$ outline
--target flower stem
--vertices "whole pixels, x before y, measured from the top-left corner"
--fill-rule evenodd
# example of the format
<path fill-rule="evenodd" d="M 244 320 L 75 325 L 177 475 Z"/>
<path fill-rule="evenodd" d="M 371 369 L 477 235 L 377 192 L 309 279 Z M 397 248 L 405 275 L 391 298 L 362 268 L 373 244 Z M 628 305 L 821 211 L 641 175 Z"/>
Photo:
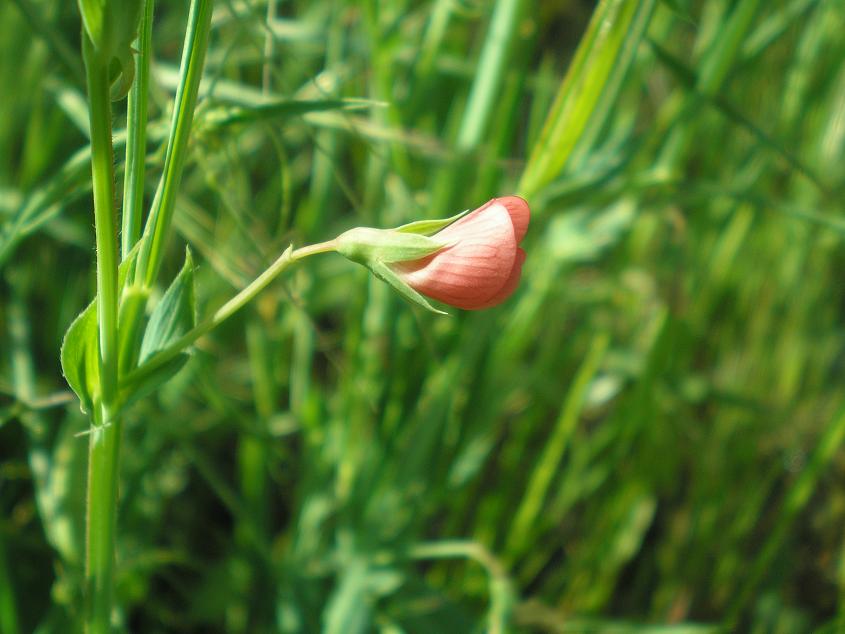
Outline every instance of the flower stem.
<path fill-rule="evenodd" d="M 157 352 L 140 367 L 125 376 L 122 385 L 131 385 L 148 377 L 169 361 L 173 359 L 202 336 L 208 333 L 243 307 L 281 273 L 293 263 L 306 257 L 335 250 L 336 244 L 335 239 L 327 242 L 307 246 L 294 250 L 290 247 L 284 251 L 280 257 L 247 286 L 222 306 L 208 319 L 183 335 L 165 348 Z"/>
<path fill-rule="evenodd" d="M 97 315 L 99 334 L 99 370 L 101 399 L 93 413 L 93 427 L 90 435 L 86 542 L 86 629 L 91 634 L 107 633 L 110 629 L 114 558 L 114 533 L 116 509 L 118 453 L 121 427 L 117 415 L 117 383 L 118 340 L 117 323 L 118 295 L 117 283 L 118 267 L 117 231 L 108 65 L 89 40 L 87 34 L 83 33 L 83 46 L 89 102 L 92 174 L 97 255 Z"/>

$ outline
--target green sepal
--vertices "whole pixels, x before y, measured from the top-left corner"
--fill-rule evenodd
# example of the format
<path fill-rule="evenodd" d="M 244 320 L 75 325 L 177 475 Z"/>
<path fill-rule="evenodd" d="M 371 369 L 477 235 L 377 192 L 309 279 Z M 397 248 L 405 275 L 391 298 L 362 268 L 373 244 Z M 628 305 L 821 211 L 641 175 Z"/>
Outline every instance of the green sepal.
<path fill-rule="evenodd" d="M 372 262 L 399 262 L 419 259 L 435 253 L 448 245 L 442 242 L 426 236 L 415 233 L 408 233 L 363 227 L 359 227 L 348 231 L 340 235 L 336 240 L 336 251 L 353 261 L 367 265 Z"/>
<path fill-rule="evenodd" d="M 422 295 L 408 285 L 384 262 L 375 261 L 366 264 L 375 276 L 389 284 L 407 300 L 437 314 L 448 315 L 447 312 L 434 308 Z"/>
<path fill-rule="evenodd" d="M 392 230 L 404 233 L 419 234 L 428 236 L 437 232 L 453 223 L 469 213 L 469 210 L 466 210 L 449 218 L 443 219 L 422 220 L 408 223 Z"/>
<path fill-rule="evenodd" d="M 194 268 L 190 249 L 186 248 L 185 264 L 153 311 L 144 333 L 138 359 L 140 364 L 194 327 L 197 321 L 194 278 Z"/>

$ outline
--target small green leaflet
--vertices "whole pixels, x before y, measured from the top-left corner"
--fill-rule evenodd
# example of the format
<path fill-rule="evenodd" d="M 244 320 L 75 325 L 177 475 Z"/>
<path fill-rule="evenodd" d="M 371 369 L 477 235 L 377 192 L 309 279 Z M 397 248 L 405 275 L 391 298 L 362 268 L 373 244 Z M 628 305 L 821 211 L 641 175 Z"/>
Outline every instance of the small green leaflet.
<path fill-rule="evenodd" d="M 166 347 L 170 343 L 187 332 L 195 326 L 197 320 L 193 262 L 190 250 L 186 249 L 185 261 L 183 267 L 152 312 L 141 343 L 139 361 L 140 365 L 156 352 Z"/>

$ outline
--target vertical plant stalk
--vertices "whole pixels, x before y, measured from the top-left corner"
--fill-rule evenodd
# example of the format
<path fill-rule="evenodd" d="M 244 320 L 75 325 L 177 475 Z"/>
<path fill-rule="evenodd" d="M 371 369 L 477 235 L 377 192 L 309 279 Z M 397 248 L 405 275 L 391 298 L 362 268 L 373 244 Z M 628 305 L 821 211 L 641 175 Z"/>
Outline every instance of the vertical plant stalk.
<path fill-rule="evenodd" d="M 148 95 L 151 55 L 152 20 L 154 9 L 154 0 L 145 0 L 142 19 L 138 39 L 137 70 L 132 86 L 128 94 L 126 155 L 121 237 L 121 257 L 125 258 L 140 237 L 142 222 L 146 149 L 146 131 L 148 116 Z"/>
<path fill-rule="evenodd" d="M 121 424 L 114 410 L 104 405 L 95 415 L 95 424 L 90 434 L 89 453 L 87 516 L 86 582 L 86 631 L 90 634 L 104 634 L 110 632 L 110 617 L 112 608 L 118 485 L 118 477 Z"/>
<path fill-rule="evenodd" d="M 2 535 L 0 535 L 0 631 L 4 634 L 16 634 L 20 631 L 16 597 L 7 555 Z"/>
<path fill-rule="evenodd" d="M 88 87 L 92 175 L 97 255 L 97 314 L 99 335 L 100 401 L 95 407 L 93 425 L 89 439 L 89 460 L 86 541 L 86 623 L 88 632 L 94 634 L 109 632 L 110 626 L 114 560 L 114 538 L 116 514 L 118 459 L 121 427 L 117 415 L 117 361 L 118 257 L 110 99 L 108 64 L 94 48 L 87 35 L 83 32 L 83 52 Z"/>

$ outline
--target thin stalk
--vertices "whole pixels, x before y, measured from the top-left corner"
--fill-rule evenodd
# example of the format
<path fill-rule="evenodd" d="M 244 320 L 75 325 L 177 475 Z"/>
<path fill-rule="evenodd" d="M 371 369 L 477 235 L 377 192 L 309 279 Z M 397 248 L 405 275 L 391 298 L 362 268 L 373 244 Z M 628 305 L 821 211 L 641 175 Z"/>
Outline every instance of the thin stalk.
<path fill-rule="evenodd" d="M 432 559 L 465 558 L 475 561 L 485 570 L 489 579 L 490 606 L 488 610 L 487 631 L 491 634 L 502 634 L 508 631 L 508 625 L 516 598 L 514 588 L 505 568 L 483 545 L 470 541 L 448 540 L 443 542 L 421 543 L 413 546 L 408 553 L 412 559 Z"/>
<path fill-rule="evenodd" d="M 89 436 L 89 452 L 87 518 L 86 584 L 87 589 L 86 606 L 86 631 L 90 634 L 105 634 L 111 631 L 110 627 L 114 580 L 115 538 L 117 510 L 119 458 L 121 431 L 121 422 L 116 411 L 104 405 L 96 416 L 97 420 Z"/>
<path fill-rule="evenodd" d="M 178 190 L 187 154 L 188 142 L 207 50 L 213 5 L 212 0 L 192 0 L 189 15 L 180 71 L 180 78 L 174 105 L 174 111 L 162 175 L 151 208 L 144 232 L 144 243 L 139 254 L 136 268 L 135 281 L 138 286 L 150 287 L 155 282 L 163 256 L 163 249 L 168 236 Z"/>
<path fill-rule="evenodd" d="M 133 83 L 128 95 L 127 114 L 127 138 L 121 238 L 121 257 L 125 258 L 140 237 L 143 211 L 144 184 L 146 149 L 146 133 L 148 117 L 148 96 L 151 50 L 152 20 L 154 9 L 154 0 L 145 0 L 143 16 L 137 42 L 138 46 L 137 67 Z"/>
<path fill-rule="evenodd" d="M 295 262 L 311 255 L 333 251 L 336 247 L 335 240 L 308 246 L 296 250 L 286 249 L 279 258 L 246 287 L 222 306 L 206 321 L 199 324 L 169 345 L 156 353 L 140 367 L 125 376 L 122 385 L 129 385 L 145 379 L 169 361 L 173 359 L 202 336 L 211 331 L 242 308 L 282 272 Z"/>
<path fill-rule="evenodd" d="M 277 9 L 277 0 L 268 0 L 267 5 L 266 19 L 267 29 L 265 35 L 265 40 L 263 54 L 262 81 L 262 93 L 269 94 L 271 90 L 272 68 L 275 38 L 272 30 L 270 27 L 272 20 L 275 18 Z"/>
<path fill-rule="evenodd" d="M 118 338 L 117 325 L 118 293 L 117 285 L 118 265 L 117 230 L 111 126 L 110 87 L 107 63 L 95 50 L 87 35 L 83 33 L 83 49 L 88 90 L 91 139 L 91 158 L 97 256 L 97 277 L 100 381 L 101 401 L 94 413 L 94 425 L 90 435 L 88 485 L 86 575 L 86 630 L 92 634 L 107 633 L 110 629 L 114 559 L 114 532 L 116 512 L 118 451 L 121 427 L 116 415 Z M 110 421 L 111 425 L 101 426 L 104 420 Z"/>
<path fill-rule="evenodd" d="M 117 364 L 118 262 L 116 210 L 114 205 L 115 195 L 113 162 L 114 158 L 111 133 L 110 85 L 107 65 L 96 53 L 86 35 L 83 43 L 89 98 L 89 113 L 91 133 L 91 157 L 97 260 L 97 297 L 100 356 L 100 375 L 103 402 L 112 402 L 116 391 Z"/>

